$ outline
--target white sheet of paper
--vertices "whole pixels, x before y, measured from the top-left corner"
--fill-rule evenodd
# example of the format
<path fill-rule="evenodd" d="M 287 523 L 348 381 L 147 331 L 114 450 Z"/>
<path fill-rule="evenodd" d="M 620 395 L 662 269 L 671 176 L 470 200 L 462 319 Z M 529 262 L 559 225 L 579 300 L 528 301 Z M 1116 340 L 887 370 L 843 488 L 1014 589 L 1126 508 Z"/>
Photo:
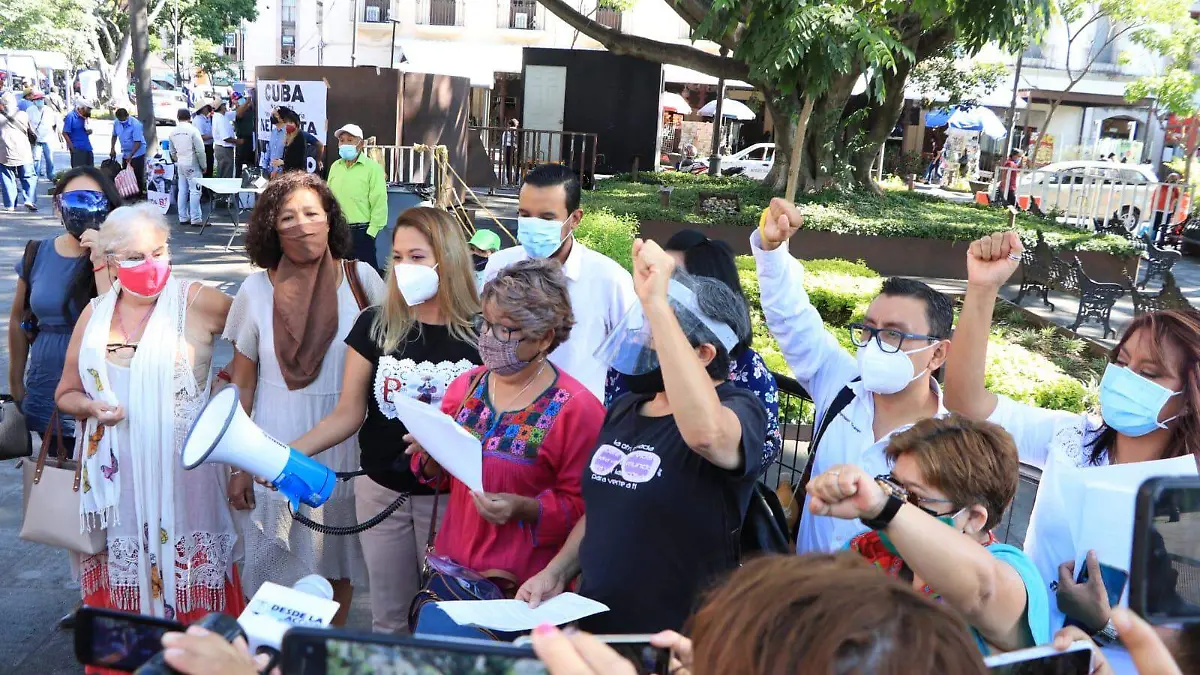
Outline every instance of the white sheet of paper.
<path fill-rule="evenodd" d="M 480 627 L 507 632 L 514 632 L 531 630 L 541 624 L 561 625 L 609 610 L 606 605 L 567 591 L 532 609 L 526 602 L 518 600 L 462 601 L 446 601 L 435 603 L 458 624 Z"/>
<path fill-rule="evenodd" d="M 435 407 L 403 395 L 393 396 L 397 415 L 420 445 L 448 472 L 473 491 L 483 492 L 482 477 L 482 448 L 479 441 L 450 417 Z"/>

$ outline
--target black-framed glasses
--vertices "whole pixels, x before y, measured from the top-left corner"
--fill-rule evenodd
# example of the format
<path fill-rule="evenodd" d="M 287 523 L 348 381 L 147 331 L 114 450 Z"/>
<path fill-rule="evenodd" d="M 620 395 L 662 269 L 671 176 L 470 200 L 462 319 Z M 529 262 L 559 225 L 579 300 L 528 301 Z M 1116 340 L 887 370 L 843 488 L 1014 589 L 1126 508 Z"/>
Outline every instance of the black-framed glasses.
<path fill-rule="evenodd" d="M 883 488 L 885 492 L 914 506 L 933 517 L 939 517 L 951 515 L 952 511 L 941 513 L 924 505 L 928 504 L 949 504 L 953 508 L 952 500 L 921 497 L 912 493 L 890 474 L 884 474 L 875 477 L 876 482 Z"/>
<path fill-rule="evenodd" d="M 854 344 L 859 347 L 866 347 L 873 337 L 883 352 L 890 353 L 901 351 L 905 340 L 926 342 L 931 343 L 937 342 L 941 339 L 930 335 L 907 333 L 892 329 L 871 327 L 861 323 L 851 323 L 846 327 Z"/>
<path fill-rule="evenodd" d="M 485 332 L 489 332 L 498 340 L 503 343 L 518 342 L 522 340 L 521 329 L 513 329 L 500 324 L 495 324 L 488 322 L 481 313 L 474 318 L 474 325 L 477 335 L 482 336 Z"/>
<path fill-rule="evenodd" d="M 138 344 L 118 343 L 110 343 L 106 345 L 106 353 L 115 355 L 119 358 L 124 359 L 131 359 L 135 354 Z"/>

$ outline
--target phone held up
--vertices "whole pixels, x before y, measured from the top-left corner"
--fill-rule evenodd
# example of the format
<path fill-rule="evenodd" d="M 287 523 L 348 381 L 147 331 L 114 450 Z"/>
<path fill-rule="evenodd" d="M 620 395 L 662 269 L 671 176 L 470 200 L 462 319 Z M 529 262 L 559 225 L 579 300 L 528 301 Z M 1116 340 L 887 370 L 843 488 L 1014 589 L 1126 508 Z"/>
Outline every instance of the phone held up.
<path fill-rule="evenodd" d="M 286 633 L 282 643 L 280 669 L 290 675 L 334 675 L 358 671 L 365 663 L 374 669 L 370 672 L 409 673 L 442 672 L 460 675 L 491 675 L 495 673 L 510 673 L 514 675 L 548 675 L 547 671 L 530 648 L 495 642 L 452 638 L 416 639 L 408 637 L 350 633 L 326 629 L 292 628 Z"/>
<path fill-rule="evenodd" d="M 1092 671 L 1092 654 L 1090 642 L 1081 641 L 1072 644 L 1067 650 L 1059 652 L 1053 646 L 1037 647 L 986 657 L 985 663 L 991 675 L 1089 675 Z"/>
<path fill-rule="evenodd" d="M 1152 624 L 1175 624 L 1200 622 L 1200 477 L 1159 477 L 1149 479 L 1141 485 L 1136 500 L 1129 600 L 1129 607 Z"/>
<path fill-rule="evenodd" d="M 183 626 L 177 622 L 131 613 L 82 606 L 76 614 L 75 641 L 75 655 L 80 664 L 127 672 L 135 671 L 162 650 L 161 639 L 165 633 L 184 630 Z"/>

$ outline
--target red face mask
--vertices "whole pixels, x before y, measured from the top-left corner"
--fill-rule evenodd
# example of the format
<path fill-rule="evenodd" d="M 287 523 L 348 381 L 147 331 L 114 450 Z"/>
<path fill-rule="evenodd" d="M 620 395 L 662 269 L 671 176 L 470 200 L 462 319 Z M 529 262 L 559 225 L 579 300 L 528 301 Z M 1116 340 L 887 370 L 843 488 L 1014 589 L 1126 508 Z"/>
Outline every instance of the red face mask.
<path fill-rule="evenodd" d="M 297 126 L 291 123 L 285 124 L 285 129 L 286 133 L 291 134 L 295 133 L 297 130 Z"/>
<path fill-rule="evenodd" d="M 117 277 L 123 289 L 141 297 L 150 298 L 156 297 L 161 293 L 169 278 L 171 269 L 169 260 L 163 259 L 148 258 L 141 261 L 124 261 L 118 264 Z"/>

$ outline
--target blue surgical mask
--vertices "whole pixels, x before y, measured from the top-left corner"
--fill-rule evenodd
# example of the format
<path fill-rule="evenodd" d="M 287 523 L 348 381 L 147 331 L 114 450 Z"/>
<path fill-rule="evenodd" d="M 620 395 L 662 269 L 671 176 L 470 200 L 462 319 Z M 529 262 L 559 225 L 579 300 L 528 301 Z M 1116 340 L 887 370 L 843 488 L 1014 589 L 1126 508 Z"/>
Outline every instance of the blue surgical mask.
<path fill-rule="evenodd" d="M 885 530 L 878 531 L 880 542 L 888 551 L 894 555 L 901 555 L 898 551 Z M 965 507 L 952 514 L 935 517 L 937 520 L 956 530 L 958 529 L 954 521 L 965 509 Z"/>
<path fill-rule="evenodd" d="M 338 149 L 340 158 L 348 162 L 356 159 L 358 155 L 358 149 L 356 145 L 345 144 L 341 144 Z"/>
<path fill-rule="evenodd" d="M 531 258 L 547 258 L 554 254 L 562 245 L 565 240 L 561 234 L 563 222 L 531 217 L 518 217 L 518 240 Z"/>
<path fill-rule="evenodd" d="M 1174 416 L 1160 423 L 1158 419 L 1167 400 L 1183 392 L 1174 392 L 1124 367 L 1110 363 L 1106 369 L 1100 385 L 1099 397 L 1102 417 L 1106 424 L 1120 433 L 1132 437 L 1143 436 L 1159 428 L 1166 429 L 1166 423 L 1172 421 Z"/>

